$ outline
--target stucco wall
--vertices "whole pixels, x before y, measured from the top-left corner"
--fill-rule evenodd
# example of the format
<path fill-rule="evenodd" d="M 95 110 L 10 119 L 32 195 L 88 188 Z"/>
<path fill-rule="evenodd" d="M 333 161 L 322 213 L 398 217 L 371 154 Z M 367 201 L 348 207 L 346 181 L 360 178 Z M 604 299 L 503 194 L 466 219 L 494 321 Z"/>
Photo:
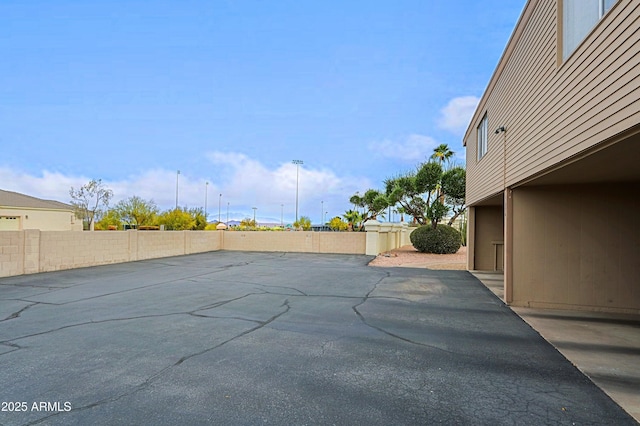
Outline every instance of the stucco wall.
<path fill-rule="evenodd" d="M 40 209 L 14 208 L 0 208 L 0 216 L 19 216 L 20 230 L 33 229 L 52 231 L 82 231 L 82 220 L 75 218 L 74 214 L 70 211 L 60 211 Z"/>
<path fill-rule="evenodd" d="M 640 313 L 640 222 L 637 217 L 640 206 L 640 200 L 632 195 L 640 193 L 640 183 L 557 186 L 547 186 L 520 188 L 513 191 L 513 306 L 582 309 Z"/>

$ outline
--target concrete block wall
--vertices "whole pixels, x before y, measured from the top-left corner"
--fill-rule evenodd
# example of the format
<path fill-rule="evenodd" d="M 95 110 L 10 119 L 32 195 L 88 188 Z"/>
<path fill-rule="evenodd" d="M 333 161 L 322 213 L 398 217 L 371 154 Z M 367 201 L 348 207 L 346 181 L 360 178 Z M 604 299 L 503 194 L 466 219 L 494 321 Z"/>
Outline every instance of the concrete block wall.
<path fill-rule="evenodd" d="M 137 238 L 137 260 L 141 260 L 166 257 L 182 255 L 186 254 L 186 237 L 185 232 L 193 232 L 191 231 L 163 232 L 161 231 L 140 231 L 135 233 Z"/>
<path fill-rule="evenodd" d="M 361 232 L 334 232 L 332 233 L 317 233 L 318 249 L 320 253 L 362 254 L 365 253 L 366 245 L 366 234 Z"/>
<path fill-rule="evenodd" d="M 0 276 L 4 276 L 19 275 L 24 273 L 24 233 L 21 231 L 2 231 L 0 234 Z"/>
<path fill-rule="evenodd" d="M 189 254 L 214 251 L 223 249 L 223 244 L 222 246 L 224 232 L 223 231 L 212 233 L 211 231 L 199 232 L 184 231 L 186 240 L 186 247 L 185 254 Z"/>
<path fill-rule="evenodd" d="M 251 232 L 229 231 L 117 231 L 85 232 L 25 230 L 19 231 L 0 231 L 0 277 L 52 271 L 206 252 L 221 250 L 350 254 L 367 254 L 376 255 L 408 243 L 406 225 L 376 224 L 365 232 Z"/>
<path fill-rule="evenodd" d="M 35 231 L 40 233 L 39 265 L 38 272 L 54 271 L 82 267 L 125 262 L 129 261 L 129 232 L 124 231 L 104 232 L 80 232 L 58 231 Z"/>
<path fill-rule="evenodd" d="M 365 253 L 365 234 L 356 232 L 345 233 L 317 232 L 254 232 L 250 231 L 244 232 L 228 231 L 223 234 L 223 245 L 225 250 L 244 251 L 287 252 L 316 253 L 361 254 Z"/>

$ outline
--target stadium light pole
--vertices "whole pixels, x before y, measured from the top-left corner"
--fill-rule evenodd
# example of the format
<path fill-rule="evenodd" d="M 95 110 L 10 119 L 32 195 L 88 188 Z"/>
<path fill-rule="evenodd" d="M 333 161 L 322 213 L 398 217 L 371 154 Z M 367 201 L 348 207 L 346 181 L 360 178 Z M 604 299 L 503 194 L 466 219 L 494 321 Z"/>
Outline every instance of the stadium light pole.
<path fill-rule="evenodd" d="M 256 213 L 257 207 L 252 207 L 252 208 L 254 211 L 254 216 L 253 218 L 254 226 L 257 227 L 256 217 Z"/>
<path fill-rule="evenodd" d="M 177 170 L 176 181 L 176 203 L 175 207 L 177 211 L 178 205 L 179 184 L 179 180 L 180 170 Z"/>
<path fill-rule="evenodd" d="M 299 183 L 299 166 L 303 164 L 303 160 L 292 160 L 292 163 L 296 165 L 296 223 L 298 220 L 298 203 Z"/>
<path fill-rule="evenodd" d="M 205 222 L 208 222 L 207 214 L 208 194 L 208 188 L 209 182 L 207 181 L 205 185 L 205 209 L 204 207 Z"/>
<path fill-rule="evenodd" d="M 222 222 L 221 221 L 221 199 L 222 195 L 220 192 L 219 197 L 219 212 L 218 223 Z"/>

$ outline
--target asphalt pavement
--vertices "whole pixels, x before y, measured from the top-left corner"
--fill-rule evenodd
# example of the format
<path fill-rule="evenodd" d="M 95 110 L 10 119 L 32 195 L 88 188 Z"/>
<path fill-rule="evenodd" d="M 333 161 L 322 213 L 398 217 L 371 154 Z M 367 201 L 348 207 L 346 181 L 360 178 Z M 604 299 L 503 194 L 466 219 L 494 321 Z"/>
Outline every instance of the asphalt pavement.
<path fill-rule="evenodd" d="M 230 252 L 217 252 L 0 279 L 0 424 L 5 425 L 399 425 L 406 424 L 523 425 L 635 425 L 634 420 L 468 272 L 368 267 L 371 256 Z"/>

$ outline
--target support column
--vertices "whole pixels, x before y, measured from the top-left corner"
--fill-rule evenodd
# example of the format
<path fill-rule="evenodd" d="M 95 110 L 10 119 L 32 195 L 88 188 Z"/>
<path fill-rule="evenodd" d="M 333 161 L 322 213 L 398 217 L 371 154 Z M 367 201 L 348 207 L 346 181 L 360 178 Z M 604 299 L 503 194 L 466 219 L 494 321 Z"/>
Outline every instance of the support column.
<path fill-rule="evenodd" d="M 380 223 L 376 220 L 370 220 L 365 223 L 366 239 L 366 244 L 365 255 L 372 255 L 376 256 L 380 253 L 379 248 L 379 237 Z"/>
<path fill-rule="evenodd" d="M 513 240 L 513 190 L 507 187 L 504 192 L 504 202 L 503 206 L 504 218 L 504 252 L 503 256 L 504 268 L 504 299 L 505 303 L 510 304 L 513 300 Z"/>
<path fill-rule="evenodd" d="M 467 230 L 467 270 L 475 270 L 475 222 L 475 207 L 470 206 L 468 207 Z"/>

